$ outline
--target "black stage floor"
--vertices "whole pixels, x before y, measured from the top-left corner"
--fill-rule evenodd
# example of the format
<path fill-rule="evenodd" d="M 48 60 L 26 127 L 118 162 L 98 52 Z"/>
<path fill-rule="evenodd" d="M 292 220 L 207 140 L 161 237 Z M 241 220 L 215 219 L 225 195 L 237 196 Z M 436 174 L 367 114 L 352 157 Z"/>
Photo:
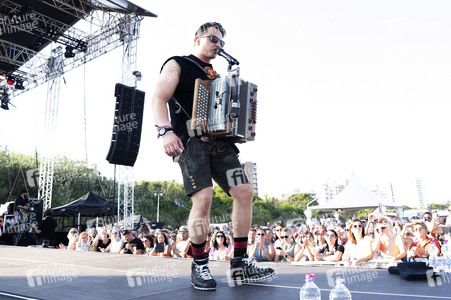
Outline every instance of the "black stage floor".
<path fill-rule="evenodd" d="M 299 299 L 299 291 L 304 282 L 305 274 L 312 273 L 316 275 L 315 281 L 321 290 L 322 299 L 328 299 L 335 277 L 340 276 L 345 277 L 346 285 L 355 299 L 451 299 L 451 277 L 444 277 L 442 281 L 405 281 L 398 275 L 390 275 L 386 269 L 375 269 L 368 266 L 351 268 L 328 266 L 313 266 L 266 263 L 276 270 L 277 274 L 272 280 L 259 283 L 230 287 L 227 281 L 228 262 L 210 261 L 210 267 L 213 275 L 217 282 L 217 290 L 212 292 L 197 291 L 191 287 L 190 280 L 191 259 L 180 259 L 98 253 L 94 252 L 90 253 L 32 247 L 0 246 L 0 299 L 156 299 L 247 299 L 272 299 Z"/>

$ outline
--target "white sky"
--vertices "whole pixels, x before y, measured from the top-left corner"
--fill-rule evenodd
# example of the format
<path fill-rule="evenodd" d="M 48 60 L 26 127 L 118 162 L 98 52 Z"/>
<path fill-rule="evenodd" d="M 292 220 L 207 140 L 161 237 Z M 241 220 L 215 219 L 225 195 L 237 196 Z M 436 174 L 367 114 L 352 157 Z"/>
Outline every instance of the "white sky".
<path fill-rule="evenodd" d="M 159 16 L 143 20 L 138 45 L 138 68 L 144 75 L 137 88 L 146 91 L 146 99 L 141 149 L 135 167 L 135 180 L 174 180 L 181 182 L 179 167 L 164 155 L 156 134 L 150 103 L 160 66 L 169 56 L 191 54 L 194 32 L 205 21 L 221 22 L 227 32 L 225 50 L 240 61 L 241 77 L 257 84 L 259 88 L 258 99 L 257 140 L 240 146 L 241 160 L 257 162 L 260 195 L 279 196 L 295 188 L 308 192 L 314 187 L 331 180 L 342 183 L 354 173 L 369 189 L 378 186 L 390 195 L 389 184 L 393 185 L 396 200 L 413 206 L 416 202 L 415 178 L 421 178 L 429 203 L 451 200 L 451 162 L 450 157 L 451 99 L 451 3 L 447 1 L 309 1 L 305 0 L 257 1 L 154 1 L 136 0 L 135 3 Z M 77 159 L 85 159 L 83 104 L 86 96 L 89 164 L 96 164 L 106 176 L 113 176 L 113 167 L 105 160 L 112 132 L 114 105 L 114 85 L 121 80 L 121 48 L 64 75 L 67 85 L 61 84 L 56 152 Z M 0 144 L 14 151 L 32 154 L 39 143 L 43 118 L 47 84 L 14 99 L 10 111 L 0 110 Z M 212 62 L 219 74 L 226 75 L 226 61 L 220 57 Z"/>

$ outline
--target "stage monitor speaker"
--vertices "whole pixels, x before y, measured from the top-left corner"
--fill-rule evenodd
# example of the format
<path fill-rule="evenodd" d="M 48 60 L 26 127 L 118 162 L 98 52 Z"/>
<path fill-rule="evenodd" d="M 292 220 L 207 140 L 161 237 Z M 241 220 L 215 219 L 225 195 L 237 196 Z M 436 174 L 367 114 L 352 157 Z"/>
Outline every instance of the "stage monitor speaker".
<path fill-rule="evenodd" d="M 139 151 L 142 127 L 143 112 L 144 104 L 145 92 L 138 90 L 134 87 L 130 87 L 119 83 L 117 83 L 115 87 L 115 94 L 116 99 L 113 132 L 109 151 L 106 158 L 109 163 L 127 166 L 134 166 Z"/>

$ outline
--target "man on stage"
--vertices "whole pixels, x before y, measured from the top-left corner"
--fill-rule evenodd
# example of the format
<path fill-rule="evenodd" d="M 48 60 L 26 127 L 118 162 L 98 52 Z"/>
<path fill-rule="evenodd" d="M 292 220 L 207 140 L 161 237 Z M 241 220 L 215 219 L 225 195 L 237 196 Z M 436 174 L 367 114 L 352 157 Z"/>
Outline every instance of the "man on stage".
<path fill-rule="evenodd" d="M 214 138 L 206 134 L 198 135 L 189 134 L 189 127 L 193 106 L 193 100 L 195 79 L 211 80 L 218 77 L 210 62 L 217 56 L 218 50 L 225 45 L 222 39 L 225 35 L 225 31 L 220 23 L 210 22 L 202 25 L 195 34 L 194 41 L 194 54 L 182 57 L 172 57 L 164 63 L 156 87 L 152 104 L 158 135 L 161 139 L 166 155 L 173 157 L 180 157 L 178 162 L 182 172 L 186 194 L 192 197 L 192 208 L 190 212 L 188 223 L 189 234 L 192 245 L 193 257 L 191 281 L 194 288 L 201 290 L 216 290 L 216 283 L 210 273 L 205 247 L 209 224 L 213 188 L 212 179 L 229 195 L 234 199 L 232 219 L 234 231 L 234 257 L 231 261 L 230 280 L 237 283 L 262 280 L 275 274 L 273 269 L 260 267 L 251 262 L 246 256 L 248 230 L 251 228 L 253 190 L 246 177 L 237 156 L 238 150 L 235 145 L 224 140 Z M 232 179 L 228 178 L 227 174 L 242 175 Z M 169 105 L 170 120 L 169 118 L 167 105 Z"/>

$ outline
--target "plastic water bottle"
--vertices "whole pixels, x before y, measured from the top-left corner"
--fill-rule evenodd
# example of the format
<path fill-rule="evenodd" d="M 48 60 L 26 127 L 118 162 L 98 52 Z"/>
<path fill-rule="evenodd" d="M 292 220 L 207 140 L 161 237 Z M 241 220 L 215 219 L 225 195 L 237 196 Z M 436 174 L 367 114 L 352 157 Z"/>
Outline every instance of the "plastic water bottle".
<path fill-rule="evenodd" d="M 441 249 L 443 261 L 443 269 L 445 273 L 451 273 L 451 248 L 449 244 L 448 245 L 448 240 L 445 240 Z"/>
<path fill-rule="evenodd" d="M 434 270 L 434 272 L 438 272 L 439 265 L 438 262 L 438 249 L 435 244 L 436 240 L 432 240 L 428 248 L 429 256 L 429 266 L 433 268 Z"/>
<path fill-rule="evenodd" d="M 352 298 L 351 294 L 347 288 L 344 284 L 344 280 L 343 278 L 339 278 L 335 281 L 336 283 L 335 287 L 331 290 L 329 298 L 331 300 L 351 300 Z"/>
<path fill-rule="evenodd" d="M 305 280 L 306 282 L 302 287 L 300 291 L 300 299 L 303 300 L 319 300 L 321 299 L 320 290 L 316 284 L 314 283 L 314 279 L 315 275 L 313 274 L 307 274 Z"/>

